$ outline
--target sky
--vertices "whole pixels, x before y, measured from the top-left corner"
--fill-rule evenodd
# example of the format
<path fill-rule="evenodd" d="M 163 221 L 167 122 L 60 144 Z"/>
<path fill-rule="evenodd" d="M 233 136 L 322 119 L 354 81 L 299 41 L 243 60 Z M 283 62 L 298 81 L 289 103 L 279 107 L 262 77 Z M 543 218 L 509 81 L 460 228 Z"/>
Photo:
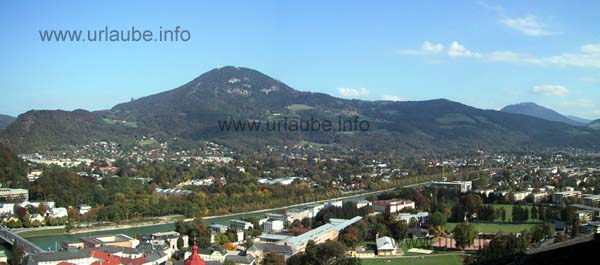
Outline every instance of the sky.
<path fill-rule="evenodd" d="M 96 110 L 107 109 L 119 103 L 175 88 L 216 67 L 229 65 L 253 68 L 282 81 L 298 90 L 322 92 L 338 97 L 368 100 L 422 100 L 445 98 L 483 109 L 499 109 L 506 105 L 522 102 L 534 102 L 566 114 L 592 119 L 600 117 L 600 1 L 284 1 L 234 1 L 66 1 L 1 1 L 0 6 L 0 113 L 14 116 L 32 109 Z M 131 27 L 156 33 L 162 29 L 173 29 L 177 27 L 190 33 L 189 41 L 111 42 L 49 42 L 40 40 L 40 30 L 80 30 L 84 32 L 104 29 L 128 31 Z"/>

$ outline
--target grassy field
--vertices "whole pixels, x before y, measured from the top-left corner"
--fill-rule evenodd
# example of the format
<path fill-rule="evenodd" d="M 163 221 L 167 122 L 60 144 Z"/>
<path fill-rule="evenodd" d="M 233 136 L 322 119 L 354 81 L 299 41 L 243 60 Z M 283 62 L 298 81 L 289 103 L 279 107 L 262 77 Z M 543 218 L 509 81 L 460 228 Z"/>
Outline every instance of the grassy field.
<path fill-rule="evenodd" d="M 495 209 L 504 208 L 506 212 L 506 220 L 504 221 L 508 222 L 510 220 L 512 220 L 512 213 L 513 205 L 501 204 L 491 204 Z M 525 208 L 529 211 L 531 211 L 532 206 L 528 205 L 524 205 L 526 206 L 520 206 Z M 541 221 L 538 219 L 531 219 L 531 217 L 528 221 L 528 222 L 532 222 Z M 501 217 L 497 217 L 495 220 L 495 221 L 500 222 L 502 221 Z"/>
<path fill-rule="evenodd" d="M 18 235 L 25 238 L 35 237 L 44 236 L 61 235 L 65 234 L 66 230 L 63 228 L 58 228 L 54 229 L 36 230 L 30 231 L 18 232 Z"/>
<path fill-rule="evenodd" d="M 500 232 L 511 233 L 515 233 L 531 229 L 536 224 L 505 224 L 483 223 L 472 223 L 477 231 L 478 232 L 489 233 Z M 451 232 L 457 223 L 447 223 L 444 227 L 445 230 Z"/>
<path fill-rule="evenodd" d="M 366 259 L 362 260 L 362 264 L 367 265 L 461 265 L 463 260 L 457 255 L 445 255 L 441 256 L 423 256 L 423 258 L 406 258 L 374 259 Z"/>

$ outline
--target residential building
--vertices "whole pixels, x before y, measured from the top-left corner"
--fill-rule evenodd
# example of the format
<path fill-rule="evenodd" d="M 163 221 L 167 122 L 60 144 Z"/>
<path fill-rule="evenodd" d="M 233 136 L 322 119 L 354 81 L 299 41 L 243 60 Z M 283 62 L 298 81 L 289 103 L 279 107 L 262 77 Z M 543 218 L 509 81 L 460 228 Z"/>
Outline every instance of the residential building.
<path fill-rule="evenodd" d="M 584 227 L 584 231 L 586 231 L 595 234 L 600 234 L 600 221 L 594 221 L 590 222 Z"/>
<path fill-rule="evenodd" d="M 91 264 L 97 260 L 86 252 L 79 250 L 73 251 L 46 252 L 31 254 L 27 255 L 27 256 L 22 264 L 29 265 L 50 265 L 69 264 Z"/>
<path fill-rule="evenodd" d="M 80 204 L 78 210 L 79 210 L 79 214 L 83 215 L 90 211 L 92 208 L 91 206 L 84 204 Z"/>
<path fill-rule="evenodd" d="M 302 208 L 294 208 L 286 210 L 286 213 L 288 220 L 290 223 L 294 221 L 295 220 L 301 220 L 305 218 L 311 218 L 311 215 L 309 210 Z"/>
<path fill-rule="evenodd" d="M 286 259 L 295 254 L 304 251 L 308 242 L 313 241 L 317 244 L 323 243 L 329 240 L 335 240 L 339 237 L 339 232 L 362 219 L 362 217 L 358 216 L 351 219 L 338 219 L 332 218 L 329 223 L 323 225 L 296 236 L 291 236 L 268 234 L 264 234 L 260 236 L 261 242 L 255 242 L 253 246 L 247 250 L 254 256 L 256 260 L 261 260 L 265 253 L 267 253 L 271 251 L 283 255 Z"/>
<path fill-rule="evenodd" d="M 582 224 L 586 224 L 591 221 L 592 221 L 595 212 L 591 210 L 576 210 L 575 213 L 581 223 Z"/>
<path fill-rule="evenodd" d="M 583 204 L 587 206 L 596 207 L 600 207 L 600 195 L 596 194 L 597 195 L 588 194 L 584 194 L 583 197 Z"/>
<path fill-rule="evenodd" d="M 287 235 L 271 234 L 267 233 L 263 233 L 259 236 L 259 240 L 262 242 L 267 243 L 276 243 L 281 242 L 291 237 L 292 236 Z"/>
<path fill-rule="evenodd" d="M 165 196 L 186 196 L 192 193 L 193 192 L 189 190 L 177 189 L 166 189 L 156 188 L 154 192 L 154 194 Z"/>
<path fill-rule="evenodd" d="M 384 236 L 386 237 L 381 237 L 377 239 L 376 238 L 377 251 L 377 255 L 380 256 L 391 256 L 396 255 L 397 250 L 397 246 L 395 240 L 390 237 Z"/>
<path fill-rule="evenodd" d="M 229 221 L 229 227 L 234 230 L 246 230 L 252 228 L 253 228 L 253 224 L 250 222 L 234 219 L 233 219 Z"/>
<path fill-rule="evenodd" d="M 0 203 L 0 216 L 13 215 L 14 213 L 14 208 L 15 204 L 13 203 Z"/>
<path fill-rule="evenodd" d="M 531 193 L 530 191 L 521 191 L 519 192 L 513 192 L 513 194 L 516 202 L 517 201 L 522 201 L 526 199 Z"/>
<path fill-rule="evenodd" d="M 0 188 L 0 202 L 21 202 L 26 201 L 29 199 L 28 194 L 29 196 L 28 190 L 24 189 L 16 189 L 4 188 Z"/>
<path fill-rule="evenodd" d="M 325 207 L 342 207 L 343 203 L 343 201 L 341 200 L 335 200 L 337 201 L 332 201 L 326 202 L 324 203 Z"/>
<path fill-rule="evenodd" d="M 48 209 L 54 208 L 55 206 L 55 202 L 53 201 L 25 201 L 18 204 L 18 206 L 25 208 L 32 207 L 37 208 L 41 205 L 45 206 Z"/>
<path fill-rule="evenodd" d="M 283 231 L 284 227 L 284 222 L 280 220 L 276 220 L 272 219 L 265 222 L 264 222 L 263 226 L 263 230 L 267 233 L 277 233 Z"/>
<path fill-rule="evenodd" d="M 359 209 L 367 206 L 371 206 L 373 204 L 370 201 L 366 200 L 358 200 L 360 201 L 356 201 L 356 205 L 357 209 Z"/>
<path fill-rule="evenodd" d="M 419 212 L 415 214 L 407 213 L 399 213 L 396 220 L 405 222 L 410 225 L 411 220 L 416 220 L 416 223 L 417 221 L 419 225 L 427 224 L 428 222 L 429 213 L 427 212 Z"/>
<path fill-rule="evenodd" d="M 581 191 L 576 191 L 568 190 L 570 191 L 555 192 L 552 197 L 552 202 L 556 204 L 558 204 L 562 203 L 564 199 L 569 198 L 576 197 L 580 197 L 581 195 Z"/>
<path fill-rule="evenodd" d="M 325 205 L 323 204 L 316 204 L 312 205 L 308 205 L 303 208 L 309 211 L 309 217 L 312 218 L 316 217 L 316 216 L 320 210 L 321 211 L 324 207 L 325 209 Z"/>
<path fill-rule="evenodd" d="M 216 233 L 226 233 L 229 228 L 228 226 L 219 224 L 212 224 L 209 226 L 209 230 Z"/>
<path fill-rule="evenodd" d="M 280 220 L 285 223 L 286 222 L 288 221 L 288 217 L 286 215 L 282 214 L 270 213 L 268 213 L 264 215 L 264 219 L 263 217 L 259 222 L 260 226 L 261 225 L 268 220 Z"/>
<path fill-rule="evenodd" d="M 50 216 L 54 218 L 61 218 L 66 217 L 68 216 L 68 212 L 66 208 L 62 207 L 57 207 L 59 208 L 54 208 L 50 209 Z"/>
<path fill-rule="evenodd" d="M 403 200 L 393 199 L 391 200 L 377 200 L 373 201 L 373 207 L 375 211 L 383 213 L 395 213 L 399 212 L 404 209 L 414 209 L 415 207 L 415 202 L 414 202 L 410 200 Z"/>
<path fill-rule="evenodd" d="M 533 201 L 534 203 L 538 203 L 542 201 L 548 197 L 548 193 L 546 192 L 538 192 L 536 193 L 532 193 Z"/>
<path fill-rule="evenodd" d="M 430 187 L 443 188 L 450 189 L 454 189 L 461 192 L 467 192 L 471 190 L 472 188 L 472 181 L 450 181 L 452 182 L 444 181 L 434 181 L 430 182 Z"/>
<path fill-rule="evenodd" d="M 140 242 L 136 239 L 123 234 L 117 234 L 115 235 L 97 236 L 83 237 L 79 239 L 84 243 L 84 248 L 97 248 L 103 246 L 116 246 L 121 247 L 134 248 L 138 246 Z"/>

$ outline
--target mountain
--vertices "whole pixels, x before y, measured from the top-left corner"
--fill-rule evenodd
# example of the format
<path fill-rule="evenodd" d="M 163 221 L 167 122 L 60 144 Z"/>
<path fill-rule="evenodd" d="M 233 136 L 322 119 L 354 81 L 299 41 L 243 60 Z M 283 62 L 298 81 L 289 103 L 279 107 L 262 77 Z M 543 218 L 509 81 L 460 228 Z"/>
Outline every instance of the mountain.
<path fill-rule="evenodd" d="M 536 104 L 531 102 L 525 102 L 504 107 L 501 111 L 510 113 L 521 114 L 539 118 L 544 120 L 561 122 L 577 126 L 584 126 L 589 122 L 581 122 L 582 119 L 575 117 L 575 119 L 570 118 L 555 111 Z"/>
<path fill-rule="evenodd" d="M 1 187 L 21 188 L 26 187 L 28 183 L 27 174 L 27 164 L 22 160 L 9 148 L 1 143 L 0 144 L 0 183 Z"/>
<path fill-rule="evenodd" d="M 144 131 L 133 127 L 112 123 L 108 120 L 103 118 L 102 112 L 91 112 L 84 110 L 67 111 L 59 110 L 32 110 L 18 116 L 16 120 L 6 128 L 0 132 L 0 139 L 4 139 L 7 144 L 20 151 L 27 150 L 34 150 L 47 149 L 51 147 L 58 147 L 66 145 L 74 145 L 88 143 L 91 141 L 100 139 L 107 140 L 125 140 L 131 138 L 135 135 Z"/>
<path fill-rule="evenodd" d="M 310 142 L 333 146 L 339 149 L 405 154 L 423 154 L 427 152 L 461 152 L 480 149 L 491 150 L 537 150 L 551 148 L 575 148 L 600 149 L 600 131 L 545 120 L 533 117 L 492 110 L 484 110 L 443 99 L 403 102 L 350 100 L 337 98 L 326 94 L 298 91 L 281 82 L 255 70 L 236 67 L 225 67 L 212 70 L 175 89 L 117 105 L 109 110 L 90 112 L 80 110 L 71 112 L 59 111 L 31 111 L 19 116 L 16 121 L 0 134 L 0 139 L 13 144 L 21 151 L 48 149 L 53 146 L 83 144 L 93 140 L 117 140 L 123 142 L 141 135 L 155 135 L 192 141 L 208 140 L 247 150 L 259 150 L 266 145 L 285 145 Z M 336 127 L 339 120 L 351 120 L 356 117 L 370 125 L 367 131 L 274 131 L 230 131 L 222 129 L 222 121 L 261 121 L 264 129 L 265 121 L 278 122 L 285 120 L 316 120 L 320 122 L 329 121 Z"/>
<path fill-rule="evenodd" d="M 576 122 L 582 124 L 586 125 L 592 122 L 592 120 L 579 117 L 571 115 L 568 115 L 567 118 Z"/>
<path fill-rule="evenodd" d="M 593 121 L 588 124 L 588 127 L 595 130 L 600 130 L 600 119 Z"/>
<path fill-rule="evenodd" d="M 5 115 L 0 114 L 0 129 L 2 129 L 6 127 L 11 124 L 11 123 L 15 121 L 16 118 L 11 116 Z"/>

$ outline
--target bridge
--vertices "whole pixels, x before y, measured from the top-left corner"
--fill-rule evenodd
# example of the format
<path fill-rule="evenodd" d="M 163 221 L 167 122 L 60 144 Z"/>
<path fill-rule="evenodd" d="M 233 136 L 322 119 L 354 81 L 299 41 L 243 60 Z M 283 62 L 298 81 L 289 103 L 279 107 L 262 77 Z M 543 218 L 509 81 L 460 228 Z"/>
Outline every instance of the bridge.
<path fill-rule="evenodd" d="M 25 252 L 31 254 L 46 252 L 38 246 L 20 236 L 9 229 L 5 227 L 0 227 L 0 239 L 12 245 L 18 246 L 22 246 L 23 247 Z"/>

